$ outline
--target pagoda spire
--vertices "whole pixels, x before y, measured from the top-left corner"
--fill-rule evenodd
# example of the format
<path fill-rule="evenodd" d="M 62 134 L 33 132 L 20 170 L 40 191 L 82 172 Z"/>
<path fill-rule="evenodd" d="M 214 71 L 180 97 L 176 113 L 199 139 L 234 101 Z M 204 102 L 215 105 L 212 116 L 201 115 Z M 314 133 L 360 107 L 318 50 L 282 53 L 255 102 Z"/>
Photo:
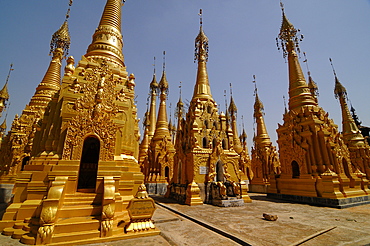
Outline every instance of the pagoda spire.
<path fill-rule="evenodd" d="M 213 99 L 211 93 L 208 76 L 206 64 L 208 60 L 208 38 L 203 31 L 202 10 L 200 8 L 200 30 L 198 35 L 195 40 L 195 57 L 194 61 L 198 61 L 198 67 L 196 83 L 194 88 L 193 99 L 191 100 L 196 100 L 200 98 L 209 99 Z"/>
<path fill-rule="evenodd" d="M 157 118 L 156 111 L 156 103 L 158 88 L 158 84 L 156 79 L 155 60 L 155 56 L 154 58 L 154 69 L 153 78 L 150 84 L 150 103 L 148 119 L 149 121 L 148 129 L 149 143 L 153 136 L 156 128 L 156 116 Z"/>
<path fill-rule="evenodd" d="M 331 58 L 328 59 L 330 60 L 333 70 L 333 71 L 335 78 L 335 84 L 334 93 L 336 98 L 339 98 L 340 106 L 341 104 L 342 118 L 342 132 L 344 140 L 349 147 L 356 146 L 363 146 L 364 144 L 364 138 L 357 126 L 356 123 L 351 114 L 347 103 L 347 92 L 345 88 L 340 82 L 337 76 L 333 66 Z"/>
<path fill-rule="evenodd" d="M 318 103 L 318 97 L 319 93 L 318 91 L 318 87 L 314 80 L 312 79 L 310 70 L 308 65 L 308 61 L 305 52 L 303 52 L 305 59 L 306 60 L 302 61 L 306 63 L 308 77 L 309 83 L 308 81 L 308 86 L 310 90 L 310 92 L 316 103 Z"/>
<path fill-rule="evenodd" d="M 230 82 L 230 92 L 231 96 L 230 103 L 228 110 L 230 114 L 231 122 L 231 127 L 233 135 L 233 141 L 234 145 L 233 145 L 236 152 L 239 154 L 243 151 L 243 146 L 242 146 L 240 141 L 238 132 L 237 127 L 237 122 L 236 124 L 237 118 L 237 108 L 232 95 L 232 87 Z"/>
<path fill-rule="evenodd" d="M 182 98 L 181 93 L 182 95 L 181 87 L 182 87 L 181 83 L 182 83 L 180 80 L 179 91 L 179 99 L 176 105 L 176 109 L 175 116 L 177 119 L 177 131 L 181 130 L 182 128 L 181 122 L 183 118 L 184 110 L 183 112 L 184 107 L 184 103 L 182 102 Z"/>
<path fill-rule="evenodd" d="M 10 76 L 11 71 L 15 70 L 11 67 L 13 67 L 13 64 L 10 64 L 10 66 L 8 74 L 6 81 L 6 82 L 3 87 L 0 91 L 0 116 L 6 106 L 6 101 L 10 100 L 9 99 L 8 87 L 7 89 L 7 87 Z"/>
<path fill-rule="evenodd" d="M 68 9 L 64 23 L 61 26 L 52 36 L 52 39 L 50 45 L 50 54 L 54 54 L 48 68 L 42 80 L 38 86 L 34 95 L 31 99 L 29 105 L 37 108 L 41 108 L 45 109 L 48 104 L 51 100 L 55 93 L 60 90 L 61 73 L 62 59 L 66 57 L 68 53 L 70 45 L 70 36 L 68 26 L 68 21 L 70 14 L 70 8 L 72 4 L 72 0 L 70 0 Z"/>
<path fill-rule="evenodd" d="M 149 145 L 150 142 L 149 137 L 149 133 L 148 135 L 150 122 L 149 119 L 149 113 L 147 108 L 145 115 L 143 123 L 144 129 L 144 133 L 143 138 L 139 146 L 139 164 L 142 172 L 144 173 L 145 171 L 144 162 L 147 157 L 148 153 Z"/>
<path fill-rule="evenodd" d="M 300 53 L 299 45 L 299 41 L 302 41 L 304 35 L 300 35 L 298 30 L 293 26 L 286 16 L 284 10 L 282 3 L 281 2 L 282 12 L 282 23 L 279 35 L 280 43 L 278 43 L 278 47 L 282 49 L 284 58 L 288 55 L 289 79 L 289 110 L 293 110 L 305 105 L 312 105 L 317 106 L 317 103 L 312 96 L 309 88 L 307 84 L 300 65 L 298 57 L 297 52 Z"/>
<path fill-rule="evenodd" d="M 165 136 L 167 136 L 170 140 L 171 136 L 168 127 L 167 112 L 166 107 L 166 103 L 169 85 L 166 77 L 165 64 L 164 62 L 163 67 L 163 71 L 161 79 L 158 85 L 159 90 L 161 94 L 160 95 L 160 102 L 157 119 L 155 132 L 152 140 L 156 140 L 161 139 Z M 165 55 L 165 51 L 163 54 Z"/>
<path fill-rule="evenodd" d="M 270 145 L 271 143 L 270 137 L 269 137 L 264 120 L 264 116 L 263 118 L 264 112 L 263 113 L 264 108 L 263 103 L 260 101 L 255 81 L 254 80 L 255 86 L 255 95 L 254 112 L 254 116 L 256 124 L 256 132 L 254 138 L 255 143 L 256 141 L 256 145 L 261 146 L 261 145 L 266 146 Z"/>
<path fill-rule="evenodd" d="M 123 45 L 123 40 L 121 32 L 121 10 L 123 5 L 122 0 L 107 0 L 99 25 L 94 34 L 92 42 L 89 46 L 87 50 L 86 57 L 106 59 L 112 61 L 121 66 L 125 66 L 124 59 L 122 51 Z"/>

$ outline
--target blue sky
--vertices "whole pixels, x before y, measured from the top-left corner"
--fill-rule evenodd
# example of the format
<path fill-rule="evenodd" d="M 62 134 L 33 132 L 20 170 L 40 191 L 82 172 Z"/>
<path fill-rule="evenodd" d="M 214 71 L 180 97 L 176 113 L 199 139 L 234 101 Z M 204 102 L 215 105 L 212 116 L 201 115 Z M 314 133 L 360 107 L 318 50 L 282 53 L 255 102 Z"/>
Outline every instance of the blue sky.
<path fill-rule="evenodd" d="M 265 106 L 265 121 L 271 138 L 275 143 L 277 123 L 282 123 L 282 116 L 284 109 L 283 95 L 287 97 L 288 85 L 287 66 L 281 52 L 277 50 L 275 38 L 277 37 L 281 23 L 281 10 L 278 0 L 230 0 L 226 1 L 204 0 L 127 0 L 122 12 L 122 32 L 124 36 L 124 46 L 123 51 L 128 72 L 135 74 L 138 112 L 138 117 L 142 119 L 145 111 L 149 85 L 153 74 L 153 57 L 156 56 L 156 68 L 158 80 L 162 72 L 162 52 L 166 50 L 166 72 L 170 87 L 168 105 L 172 104 L 172 120 L 175 105 L 179 96 L 178 82 L 182 81 L 182 96 L 184 100 L 191 100 L 196 74 L 196 65 L 193 61 L 194 53 L 194 40 L 199 30 L 199 8 L 203 9 L 204 30 L 209 39 L 209 53 L 208 72 L 213 96 L 218 103 L 222 112 L 225 108 L 224 90 L 227 90 L 227 98 L 229 102 L 229 83 L 232 83 L 234 99 L 238 108 L 238 125 L 241 126 L 243 117 L 250 148 L 253 134 L 253 75 L 256 75 L 259 95 Z M 300 46 L 302 51 L 307 52 L 308 64 L 313 78 L 319 86 L 319 104 L 341 129 L 341 114 L 339 104 L 334 95 L 334 78 L 328 58 L 332 58 L 339 79 L 346 88 L 350 99 L 364 125 L 370 126 L 370 120 L 368 96 L 369 89 L 370 53 L 369 45 L 370 35 L 370 1 L 324 0 L 284 0 L 286 16 L 305 37 Z M 8 112 L 7 123 L 9 129 L 15 114 L 20 114 L 34 93 L 38 83 L 42 80 L 51 58 L 48 54 L 51 36 L 63 23 L 69 0 L 8 1 L 2 0 L 0 4 L 0 53 L 0 87 L 5 83 L 10 63 L 15 65 L 9 81 L 9 89 L 11 106 Z M 84 55 L 99 21 L 105 4 L 105 0 L 74 0 L 69 21 L 71 40 L 70 54 L 75 57 L 76 62 Z M 301 63 L 303 70 L 307 72 L 306 63 Z M 5 116 L 3 112 L 1 123 Z"/>

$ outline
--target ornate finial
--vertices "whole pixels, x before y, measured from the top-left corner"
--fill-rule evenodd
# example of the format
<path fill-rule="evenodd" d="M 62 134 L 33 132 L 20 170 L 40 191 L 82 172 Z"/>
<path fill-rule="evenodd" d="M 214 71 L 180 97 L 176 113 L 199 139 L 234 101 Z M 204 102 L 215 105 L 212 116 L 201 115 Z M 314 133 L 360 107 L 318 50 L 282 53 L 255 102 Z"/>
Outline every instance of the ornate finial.
<path fill-rule="evenodd" d="M 202 16 L 202 10 L 201 8 L 198 15 L 200 16 L 200 25 L 201 27 L 203 23 Z"/>
<path fill-rule="evenodd" d="M 7 87 L 8 82 L 10 77 L 11 71 L 13 71 L 13 64 L 10 64 L 10 66 L 6 81 L 6 82 L 3 87 L 0 91 L 0 114 L 6 106 L 6 101 L 8 101 L 9 97 L 9 95 Z"/>
<path fill-rule="evenodd" d="M 175 118 L 179 119 L 183 117 L 183 113 L 182 109 L 184 105 L 184 104 L 181 99 L 182 91 L 182 83 L 180 80 L 179 91 L 179 100 L 177 104 L 176 111 L 174 117 L 175 115 Z"/>
<path fill-rule="evenodd" d="M 181 98 L 182 92 L 182 81 L 180 81 L 179 90 L 180 96 Z"/>
<path fill-rule="evenodd" d="M 283 15 L 284 13 L 284 3 L 283 5 L 282 1 L 280 1 L 280 5 Z"/>
<path fill-rule="evenodd" d="M 347 97 L 347 93 L 345 87 L 340 83 L 333 65 L 332 59 L 330 58 L 329 58 L 335 78 L 335 86 L 334 90 L 335 98 L 342 96 L 345 98 Z"/>
<path fill-rule="evenodd" d="M 159 90 L 164 93 L 168 94 L 168 89 L 169 91 L 168 87 L 169 88 L 166 76 L 165 67 L 165 54 L 166 54 L 164 50 L 163 52 L 163 70 L 162 77 L 159 83 Z"/>
<path fill-rule="evenodd" d="M 165 57 L 166 53 L 167 52 L 163 51 L 163 71 L 165 71 Z"/>
<path fill-rule="evenodd" d="M 154 57 L 153 67 L 154 69 L 153 74 L 156 74 L 156 57 Z"/>
<path fill-rule="evenodd" d="M 150 84 L 151 93 L 159 91 L 158 90 L 158 84 L 156 78 L 156 57 L 154 57 L 154 61 L 153 65 L 154 69 L 152 82 Z"/>
<path fill-rule="evenodd" d="M 332 59 L 330 57 L 329 60 L 331 64 L 332 69 L 335 77 L 337 77 L 337 75 L 335 69 L 333 65 Z"/>
<path fill-rule="evenodd" d="M 231 98 L 230 100 L 229 111 L 231 115 L 233 115 L 237 113 L 237 108 L 235 103 L 233 99 L 232 92 L 232 85 L 230 82 L 230 98 Z"/>
<path fill-rule="evenodd" d="M 195 54 L 194 63 L 195 61 L 202 62 L 207 62 L 208 60 L 208 49 L 209 51 L 208 44 L 208 39 L 206 35 L 204 34 L 202 26 L 203 23 L 202 18 L 202 9 L 200 9 L 200 13 L 197 15 L 200 15 L 200 31 L 198 35 L 195 40 Z"/>
<path fill-rule="evenodd" d="M 306 52 L 303 52 L 303 53 L 305 60 L 302 62 L 306 63 L 308 78 L 309 79 L 308 86 L 310 90 L 312 95 L 315 99 L 316 103 L 317 102 L 317 98 L 319 95 L 318 87 L 316 83 L 314 81 L 311 76 L 310 70 L 308 64 L 308 60 L 306 56 Z"/>
<path fill-rule="evenodd" d="M 68 26 L 68 19 L 70 16 L 70 8 L 72 5 L 73 1 L 69 0 L 69 7 L 66 14 L 66 18 L 64 22 L 60 28 L 52 35 L 52 39 L 50 43 L 50 49 L 49 56 L 53 53 L 55 49 L 60 48 L 64 51 L 64 57 L 62 58 L 66 58 L 68 55 L 70 44 L 70 38 Z"/>
<path fill-rule="evenodd" d="M 170 114 L 169 112 L 170 116 L 170 121 L 171 123 L 172 115 L 172 103 L 170 102 L 169 108 Z"/>
<path fill-rule="evenodd" d="M 254 76 L 253 74 L 253 79 L 252 83 L 253 83 L 255 88 L 254 91 L 254 96 L 258 95 L 257 94 L 256 78 L 255 74 Z"/>
<path fill-rule="evenodd" d="M 243 114 L 241 117 L 242 121 L 242 126 L 243 130 L 241 135 L 240 136 L 240 140 L 244 143 L 246 142 L 247 136 L 246 131 L 245 133 L 244 120 Z"/>
<path fill-rule="evenodd" d="M 278 50 L 282 49 L 283 53 L 283 57 L 285 58 L 290 50 L 297 49 L 298 53 L 300 53 L 299 42 L 303 40 L 304 36 L 301 34 L 299 29 L 297 30 L 290 22 L 285 15 L 284 8 L 284 6 L 281 1 L 280 4 L 282 11 L 282 16 L 283 18 L 281 27 L 280 32 L 277 38 L 276 39 Z M 280 42 L 277 40 L 280 39 Z"/>
<path fill-rule="evenodd" d="M 308 61 L 306 56 L 306 52 L 303 52 L 304 58 L 305 58 L 303 62 L 307 64 L 306 65 L 308 76 L 310 76 L 310 72 L 308 64 Z"/>
<path fill-rule="evenodd" d="M 5 85 L 6 83 L 7 85 L 10 77 L 11 72 L 14 70 L 13 67 L 13 63 L 11 63 L 10 66 L 7 77 Z"/>
<path fill-rule="evenodd" d="M 285 109 L 285 113 L 287 113 L 287 108 L 286 99 L 284 95 L 283 96 L 284 105 Z"/>
<path fill-rule="evenodd" d="M 148 109 L 148 107 L 144 116 L 143 123 L 142 122 L 143 126 L 144 130 L 146 130 L 144 129 L 150 125 L 149 114 Z"/>
<path fill-rule="evenodd" d="M 227 113 L 227 108 L 228 108 L 226 94 L 226 90 L 224 90 L 224 95 L 225 101 L 226 111 Z"/>
<path fill-rule="evenodd" d="M 67 21 L 69 19 L 70 15 L 70 10 L 73 3 L 73 0 L 69 0 L 69 7 L 66 14 L 66 18 L 65 21 Z"/>
<path fill-rule="evenodd" d="M 254 79 L 253 81 L 255 88 L 254 92 L 255 100 L 254 108 L 255 112 L 254 114 L 256 118 L 257 111 L 258 112 L 260 112 L 264 110 L 264 108 L 263 104 L 260 100 L 258 96 L 257 89 L 256 81 L 256 77 L 257 76 L 253 75 L 253 79 Z"/>
<path fill-rule="evenodd" d="M 7 111 L 3 122 L 0 126 L 0 132 L 4 133 L 5 132 L 7 128 L 6 121 L 8 113 L 10 106 L 10 102 L 8 106 L 8 111 Z"/>
<path fill-rule="evenodd" d="M 355 123 L 357 126 L 361 126 L 362 122 L 361 120 L 360 122 L 358 115 L 357 117 L 356 111 L 350 102 L 351 106 L 351 109 L 350 109 L 353 120 L 354 118 Z"/>

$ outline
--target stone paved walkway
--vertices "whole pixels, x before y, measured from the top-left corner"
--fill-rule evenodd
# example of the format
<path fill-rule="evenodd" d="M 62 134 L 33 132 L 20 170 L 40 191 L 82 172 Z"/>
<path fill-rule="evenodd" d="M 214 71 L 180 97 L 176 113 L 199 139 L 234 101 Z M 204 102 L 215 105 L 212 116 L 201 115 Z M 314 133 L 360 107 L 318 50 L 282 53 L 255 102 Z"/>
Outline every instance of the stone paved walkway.
<path fill-rule="evenodd" d="M 268 199 L 265 194 L 250 193 L 253 202 L 242 207 L 221 208 L 209 205 L 196 206 L 192 207 L 178 204 L 172 200 L 156 197 L 155 200 L 163 205 L 197 220 L 201 221 L 249 244 L 254 246 L 293 245 L 313 246 L 322 245 L 328 246 L 349 245 L 370 245 L 370 205 L 366 205 L 344 209 L 338 209 L 306 205 Z M 158 204 L 153 218 L 157 227 L 161 230 L 161 235 L 106 243 L 90 244 L 95 246 L 112 245 L 141 245 L 145 246 L 158 245 L 221 245 L 225 246 L 240 245 L 234 241 L 201 226 L 179 215 L 169 211 Z M 17 241 L 5 236 L 0 236 L 0 245 L 4 246 L 23 245 Z M 262 216 L 263 212 L 278 215 L 278 221 L 265 221 Z M 310 237 L 328 229 L 333 229 L 313 238 Z M 305 239 L 310 239 L 301 244 Z"/>

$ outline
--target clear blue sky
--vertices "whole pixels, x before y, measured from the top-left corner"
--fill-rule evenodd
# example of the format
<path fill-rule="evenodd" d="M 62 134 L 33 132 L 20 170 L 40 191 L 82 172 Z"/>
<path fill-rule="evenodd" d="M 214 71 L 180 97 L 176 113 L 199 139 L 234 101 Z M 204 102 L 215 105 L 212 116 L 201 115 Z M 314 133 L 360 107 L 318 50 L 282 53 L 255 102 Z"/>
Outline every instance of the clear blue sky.
<path fill-rule="evenodd" d="M 196 65 L 193 61 L 194 53 L 194 40 L 199 30 L 198 9 L 203 8 L 204 31 L 209 38 L 209 55 L 208 70 L 212 93 L 223 112 L 225 108 L 224 90 L 227 90 L 227 100 L 229 101 L 229 83 L 233 84 L 233 95 L 238 108 L 238 125 L 242 125 L 241 116 L 243 115 L 250 148 L 253 134 L 253 75 L 256 75 L 259 95 L 265 106 L 265 119 L 270 136 L 275 143 L 277 123 L 282 123 L 282 115 L 284 111 L 283 95 L 287 96 L 288 85 L 287 66 L 281 52 L 277 50 L 275 39 L 281 24 L 281 11 L 278 0 L 230 0 L 226 1 L 214 0 L 127 0 L 123 10 L 122 32 L 124 36 L 124 46 L 123 51 L 128 72 L 135 74 L 138 111 L 138 117 L 142 119 L 145 111 L 149 84 L 153 73 L 153 56 L 157 57 L 157 76 L 159 80 L 162 70 L 162 51 L 166 51 L 166 72 L 170 87 L 170 94 L 168 104 L 172 103 L 172 115 L 179 96 L 179 81 L 183 82 L 182 98 L 191 100 L 196 73 Z M 328 58 L 332 57 L 338 77 L 347 90 L 350 99 L 364 125 L 370 126 L 369 104 L 368 97 L 370 86 L 370 51 L 369 47 L 370 33 L 370 1 L 360 0 L 355 1 L 341 0 L 284 0 L 286 16 L 305 37 L 301 45 L 301 50 L 306 52 L 312 76 L 319 87 L 319 103 L 341 129 L 341 115 L 338 101 L 333 97 L 334 79 Z M 10 63 L 14 63 L 14 70 L 9 81 L 10 107 L 7 120 L 8 131 L 15 114 L 20 114 L 35 91 L 36 86 L 42 79 L 51 59 L 48 55 L 51 36 L 63 23 L 69 0 L 57 0 L 19 1 L 1 0 L 0 5 L 0 53 L 0 87 L 5 83 Z M 70 55 L 74 56 L 77 62 L 84 53 L 91 41 L 91 37 L 98 24 L 106 1 L 102 0 L 74 0 L 69 21 L 71 40 Z M 307 72 L 306 65 L 302 63 L 303 71 Z M 0 120 L 5 117 L 5 112 Z"/>

